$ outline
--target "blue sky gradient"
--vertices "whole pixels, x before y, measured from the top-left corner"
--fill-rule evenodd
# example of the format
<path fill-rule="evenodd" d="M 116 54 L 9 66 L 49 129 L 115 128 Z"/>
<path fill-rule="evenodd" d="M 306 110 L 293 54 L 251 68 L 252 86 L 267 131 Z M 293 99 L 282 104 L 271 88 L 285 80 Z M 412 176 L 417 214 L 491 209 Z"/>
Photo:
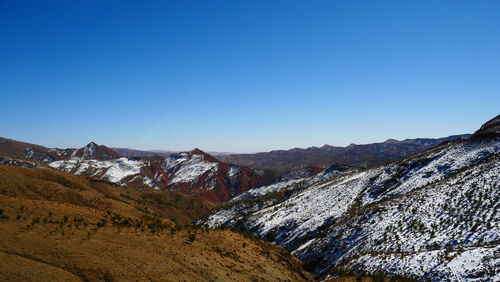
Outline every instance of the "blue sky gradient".
<path fill-rule="evenodd" d="M 389 138 L 437 137 L 474 132 L 483 122 L 500 113 L 500 1 L 229 1 L 88 1 L 0 1 L 0 93 L 2 114 L 0 136 L 55 147 L 80 147 L 91 141 L 110 146 L 143 149 L 187 150 L 196 147 L 209 151 L 250 152 L 313 146 L 379 142 Z"/>

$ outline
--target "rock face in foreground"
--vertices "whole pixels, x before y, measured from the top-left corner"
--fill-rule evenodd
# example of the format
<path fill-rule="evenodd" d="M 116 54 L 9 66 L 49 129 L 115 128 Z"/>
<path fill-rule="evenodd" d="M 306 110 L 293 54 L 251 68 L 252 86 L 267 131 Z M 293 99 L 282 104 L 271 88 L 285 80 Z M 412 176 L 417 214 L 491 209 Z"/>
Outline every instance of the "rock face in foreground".
<path fill-rule="evenodd" d="M 404 275 L 415 279 L 437 281 L 450 280 L 499 281 L 500 277 L 498 270 L 500 246 L 500 146 L 500 140 L 497 136 L 478 139 L 452 141 L 408 158 L 370 169 L 344 171 L 336 173 L 323 173 L 314 177 L 290 180 L 272 185 L 250 190 L 235 198 L 231 204 L 213 212 L 208 218 L 199 222 L 213 227 L 226 226 L 241 228 L 261 236 L 286 248 L 305 262 L 309 270 L 327 279 L 340 270 Z"/>

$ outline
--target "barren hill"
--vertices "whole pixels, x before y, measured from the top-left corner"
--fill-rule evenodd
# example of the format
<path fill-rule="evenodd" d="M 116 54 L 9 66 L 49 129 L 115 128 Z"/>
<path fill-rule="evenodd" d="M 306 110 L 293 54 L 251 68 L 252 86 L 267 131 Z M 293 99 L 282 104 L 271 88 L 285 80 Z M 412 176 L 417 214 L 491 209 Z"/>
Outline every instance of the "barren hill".
<path fill-rule="evenodd" d="M 302 270 L 300 261 L 289 254 L 281 247 L 226 230 L 207 231 L 181 225 L 213 208 L 211 203 L 176 192 L 158 191 L 144 193 L 119 187 L 101 180 L 51 170 L 26 168 L 0 165 L 0 231 L 2 235 L 0 242 L 0 281 L 34 280 L 69 281 L 155 280 L 160 281 L 205 280 L 255 280 L 296 281 L 312 279 L 310 275 Z"/>

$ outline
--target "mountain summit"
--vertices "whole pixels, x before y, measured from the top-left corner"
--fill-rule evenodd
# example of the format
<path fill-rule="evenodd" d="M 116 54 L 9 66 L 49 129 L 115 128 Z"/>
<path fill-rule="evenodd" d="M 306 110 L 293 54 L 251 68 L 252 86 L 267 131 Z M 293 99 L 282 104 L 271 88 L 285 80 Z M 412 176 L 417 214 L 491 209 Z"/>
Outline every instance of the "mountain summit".
<path fill-rule="evenodd" d="M 201 196 L 203 198 L 215 201 L 226 201 L 237 195 L 249 189 L 257 186 L 263 184 L 263 178 L 254 171 L 246 167 L 228 164 L 220 161 L 212 156 L 197 148 L 188 152 L 184 152 L 170 155 L 161 165 L 164 170 L 169 176 L 168 190 L 177 190 L 188 194 Z"/>
<path fill-rule="evenodd" d="M 74 156 L 89 159 L 107 160 L 119 158 L 122 156 L 115 151 L 103 145 L 99 145 L 94 142 L 90 142 L 90 143 L 74 152 Z"/>

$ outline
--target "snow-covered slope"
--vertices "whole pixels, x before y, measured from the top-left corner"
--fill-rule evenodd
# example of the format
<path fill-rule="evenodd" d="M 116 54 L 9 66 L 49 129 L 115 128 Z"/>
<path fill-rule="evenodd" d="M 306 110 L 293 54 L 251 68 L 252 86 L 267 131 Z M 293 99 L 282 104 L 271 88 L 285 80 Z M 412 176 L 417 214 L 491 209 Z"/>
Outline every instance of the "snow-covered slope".
<path fill-rule="evenodd" d="M 212 178 L 219 168 L 219 163 L 205 160 L 203 154 L 191 154 L 188 152 L 183 152 L 185 153 L 176 154 L 166 159 L 162 165 L 162 167 L 171 175 L 170 184 L 189 183 L 197 182 L 202 175 L 208 173 L 210 178 Z M 216 183 L 212 181 L 209 185 L 205 185 L 205 189 L 210 190 L 214 189 Z"/>
<path fill-rule="evenodd" d="M 384 272 L 404 275 L 419 279 L 442 280 L 460 280 L 476 278 L 481 281 L 500 279 L 495 272 L 498 268 L 499 260 L 490 256 L 497 252 L 500 239 L 499 191 L 500 187 L 500 138 L 493 137 L 454 141 L 409 158 L 371 169 L 335 174 L 318 182 L 307 179 L 289 181 L 251 190 L 237 197 L 232 205 L 218 210 L 200 223 L 215 227 L 226 226 L 243 228 L 285 247 L 307 263 L 310 270 L 325 276 L 339 268 L 350 271 Z"/>
<path fill-rule="evenodd" d="M 317 184 L 323 181 L 330 179 L 335 176 L 350 171 L 354 171 L 352 168 L 348 169 L 347 167 L 334 165 L 322 171 L 315 175 L 309 177 L 305 177 L 291 178 L 288 177 L 278 182 L 273 184 L 255 188 L 241 194 L 234 198 L 230 200 L 234 202 L 238 201 L 259 198 L 280 192 L 295 191 L 302 189 L 302 188 Z"/>
<path fill-rule="evenodd" d="M 251 188 L 262 184 L 262 179 L 257 173 L 247 168 L 223 163 L 198 149 L 183 153 L 173 154 L 166 159 L 150 157 L 136 158 L 124 158 L 106 159 L 113 154 L 106 150 L 104 146 L 90 144 L 84 148 L 75 151 L 72 158 L 54 161 L 49 163 L 50 167 L 67 172 L 101 178 L 122 185 L 129 185 L 133 184 L 142 188 L 150 187 L 155 189 L 176 190 L 189 194 L 198 196 L 215 201 L 225 201 Z M 93 156 L 101 158 L 96 160 Z"/>
<path fill-rule="evenodd" d="M 231 165 L 221 162 L 208 154 L 198 149 L 195 149 L 189 152 L 184 152 L 170 155 L 161 165 L 169 176 L 168 190 L 178 190 L 189 194 L 196 195 L 215 201 L 226 201 L 243 192 L 253 187 L 259 186 L 263 183 L 262 179 L 256 172 L 245 167 Z"/>
<path fill-rule="evenodd" d="M 93 177 L 99 177 L 114 183 L 124 185 L 132 183 L 137 183 L 140 179 L 140 183 L 155 188 L 159 189 L 160 187 L 156 181 L 143 173 L 144 169 L 150 165 L 150 162 L 137 159 L 120 158 L 111 160 L 103 160 L 87 159 L 78 157 L 74 157 L 68 160 L 62 160 L 53 162 L 48 164 L 51 167 L 66 172 L 77 174 L 81 174 Z"/>

